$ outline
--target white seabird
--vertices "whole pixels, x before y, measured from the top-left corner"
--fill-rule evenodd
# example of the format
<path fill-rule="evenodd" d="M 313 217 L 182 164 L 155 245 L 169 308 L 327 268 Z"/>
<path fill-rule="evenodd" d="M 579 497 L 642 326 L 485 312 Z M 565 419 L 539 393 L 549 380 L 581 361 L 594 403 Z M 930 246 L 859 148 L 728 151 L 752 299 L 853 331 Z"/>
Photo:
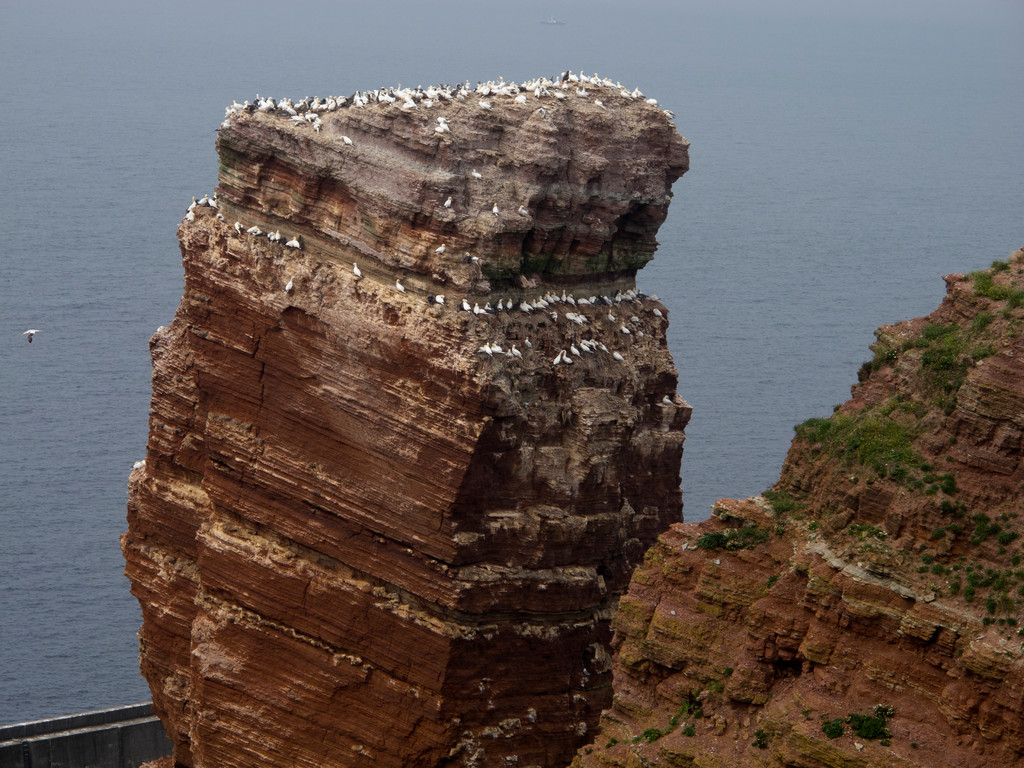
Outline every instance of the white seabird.
<path fill-rule="evenodd" d="M 664 396 L 662 400 L 662 404 L 667 405 L 674 405 L 674 403 L 672 399 L 667 395 L 665 396 Z"/>
<path fill-rule="evenodd" d="M 623 362 L 625 359 L 618 351 L 612 353 L 613 358 L 619 362 Z"/>
<path fill-rule="evenodd" d="M 289 247 L 297 249 L 301 249 L 301 245 L 297 237 L 293 237 L 293 238 L 285 243 L 286 247 Z"/>
<path fill-rule="evenodd" d="M 349 146 L 353 146 L 353 141 L 346 135 L 342 135 L 342 139 L 345 144 Z"/>
<path fill-rule="evenodd" d="M 478 172 L 478 171 L 474 169 L 471 173 L 472 176 L 476 179 L 482 179 L 482 174 Z"/>
<path fill-rule="evenodd" d="M 395 286 L 396 290 L 400 292 L 401 293 L 405 293 L 405 289 L 398 279 L 396 279 Z"/>
<path fill-rule="evenodd" d="M 353 262 L 353 272 L 356 278 L 361 278 L 362 274 L 359 268 L 355 262 Z"/>
<path fill-rule="evenodd" d="M 520 206 L 518 210 L 518 213 L 523 216 L 530 216 L 529 212 L 524 206 Z"/>
<path fill-rule="evenodd" d="M 499 215 L 499 208 L 496 202 L 494 204 L 492 208 L 492 212 L 495 216 Z"/>
<path fill-rule="evenodd" d="M 145 460 L 141 460 L 133 463 L 133 468 L 134 470 L 141 469 L 145 467 Z"/>
<path fill-rule="evenodd" d="M 435 254 L 439 255 L 444 253 L 446 249 L 446 246 L 443 242 L 439 247 L 435 249 Z"/>
<path fill-rule="evenodd" d="M 285 292 L 290 293 L 293 291 L 294 287 L 293 279 L 289 279 L 289 280 L 285 287 Z"/>
<path fill-rule="evenodd" d="M 452 203 L 452 198 L 450 195 L 446 200 L 444 204 L 444 206 L 446 209 L 451 207 Z"/>
<path fill-rule="evenodd" d="M 27 337 L 28 343 L 31 343 L 34 335 L 40 332 L 39 329 L 29 329 L 22 333 Z"/>

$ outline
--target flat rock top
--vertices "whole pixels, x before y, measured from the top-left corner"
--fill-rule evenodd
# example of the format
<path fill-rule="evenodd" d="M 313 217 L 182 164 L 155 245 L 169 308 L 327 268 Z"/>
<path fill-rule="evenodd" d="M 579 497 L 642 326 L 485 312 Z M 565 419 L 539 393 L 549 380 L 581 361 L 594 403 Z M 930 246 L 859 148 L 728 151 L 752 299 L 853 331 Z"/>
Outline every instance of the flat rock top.
<path fill-rule="evenodd" d="M 431 276 L 476 255 L 488 280 L 506 282 L 531 276 L 570 284 L 597 277 L 631 275 L 654 256 L 656 231 L 666 216 L 673 182 L 688 169 L 688 143 L 676 130 L 670 114 L 639 92 L 604 79 L 566 75 L 564 79 L 372 91 L 346 98 L 310 99 L 298 102 L 265 100 L 229 107 L 217 141 L 221 157 L 220 197 L 236 212 L 264 218 L 267 227 L 284 220 L 307 227 L 303 234 L 354 243 L 382 264 Z M 304 185 L 286 181 L 284 167 L 307 180 Z M 335 203 L 313 212 L 323 198 Z"/>

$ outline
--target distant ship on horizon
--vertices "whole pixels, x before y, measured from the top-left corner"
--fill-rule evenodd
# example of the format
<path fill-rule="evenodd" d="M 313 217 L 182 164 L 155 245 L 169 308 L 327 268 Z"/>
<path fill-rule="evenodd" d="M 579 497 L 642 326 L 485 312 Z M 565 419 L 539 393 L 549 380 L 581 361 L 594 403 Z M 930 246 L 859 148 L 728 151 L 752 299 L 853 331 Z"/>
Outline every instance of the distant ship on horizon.
<path fill-rule="evenodd" d="M 541 21 L 542 24 L 551 25 L 564 25 L 567 23 L 552 16 L 547 19 Z"/>

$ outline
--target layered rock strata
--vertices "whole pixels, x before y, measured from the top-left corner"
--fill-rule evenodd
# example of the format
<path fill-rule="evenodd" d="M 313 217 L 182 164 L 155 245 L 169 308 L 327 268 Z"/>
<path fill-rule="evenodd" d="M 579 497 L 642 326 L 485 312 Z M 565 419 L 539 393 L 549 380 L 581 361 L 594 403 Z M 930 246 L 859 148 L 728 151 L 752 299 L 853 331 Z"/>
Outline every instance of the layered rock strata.
<path fill-rule="evenodd" d="M 614 702 L 593 745 L 580 752 L 573 766 L 790 766 L 811 767 L 1020 765 L 1024 760 L 1024 525 L 1024 256 L 1024 250 L 989 270 L 946 277 L 947 297 L 931 316 L 879 329 L 874 359 L 864 365 L 852 398 L 829 419 L 812 419 L 800 425 L 777 486 L 760 498 L 719 502 L 712 518 L 700 524 L 674 525 L 649 552 L 619 605 L 615 626 Z"/>
<path fill-rule="evenodd" d="M 268 107 L 235 109 L 219 131 L 220 183 L 214 204 L 193 206 L 179 229 L 186 289 L 173 323 L 152 337 L 153 394 L 146 462 L 132 473 L 124 551 L 132 590 L 142 605 L 141 666 L 175 747 L 174 762 L 183 766 L 553 766 L 566 764 L 610 703 L 610 617 L 642 553 L 681 513 L 679 470 L 688 406 L 676 393 L 677 375 L 666 345 L 667 309 L 635 291 L 634 274 L 652 255 L 674 181 L 687 167 L 687 146 L 662 110 L 610 83 L 562 81 L 531 89 L 408 97 L 409 108 L 379 97 L 310 117 L 311 104 Z"/>

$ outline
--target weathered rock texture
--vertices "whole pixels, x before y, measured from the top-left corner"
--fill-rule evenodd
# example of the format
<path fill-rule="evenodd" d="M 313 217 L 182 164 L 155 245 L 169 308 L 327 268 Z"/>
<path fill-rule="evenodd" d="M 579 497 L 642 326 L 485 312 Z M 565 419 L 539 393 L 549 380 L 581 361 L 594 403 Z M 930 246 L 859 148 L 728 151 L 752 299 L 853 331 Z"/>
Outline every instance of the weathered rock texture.
<path fill-rule="evenodd" d="M 874 360 L 865 364 L 852 398 L 828 420 L 813 419 L 800 426 L 778 484 L 762 498 L 719 502 L 714 517 L 700 524 L 674 525 L 647 554 L 615 616 L 614 702 L 593 745 L 581 751 L 573 766 L 897 766 L 1010 766 L 1024 763 L 1024 699 L 1022 513 L 1024 498 L 1024 251 L 990 271 L 947 277 L 947 297 L 931 316 L 879 329 Z M 883 735 L 867 738 L 854 732 L 850 714 L 875 715 L 876 704 L 894 708 Z M 845 732 L 833 740 L 822 731 L 825 721 Z"/>
<path fill-rule="evenodd" d="M 141 667 L 175 746 L 174 762 L 187 766 L 565 766 L 611 702 L 610 617 L 644 551 L 681 513 L 679 467 L 689 407 L 675 392 L 677 377 L 665 340 L 667 310 L 654 299 L 639 297 L 572 305 L 560 297 L 614 296 L 633 288 L 635 271 L 650 259 L 673 181 L 687 168 L 687 145 L 660 109 L 605 85 L 592 83 L 587 99 L 566 86 L 564 100 L 528 92 L 526 105 L 500 94 L 483 110 L 476 94 L 406 110 L 382 102 L 323 113 L 317 127 L 282 113 L 239 110 L 221 128 L 218 208 L 197 206 L 179 229 L 186 286 L 174 323 L 152 337 L 153 391 L 147 459 L 130 477 L 129 530 L 122 539 L 129 579 L 142 607 Z M 549 307 L 478 314 L 460 307 L 554 295 Z M 279 243 L 244 231 L 253 225 L 283 234 Z M 302 250 L 281 245 L 297 235 Z"/>

